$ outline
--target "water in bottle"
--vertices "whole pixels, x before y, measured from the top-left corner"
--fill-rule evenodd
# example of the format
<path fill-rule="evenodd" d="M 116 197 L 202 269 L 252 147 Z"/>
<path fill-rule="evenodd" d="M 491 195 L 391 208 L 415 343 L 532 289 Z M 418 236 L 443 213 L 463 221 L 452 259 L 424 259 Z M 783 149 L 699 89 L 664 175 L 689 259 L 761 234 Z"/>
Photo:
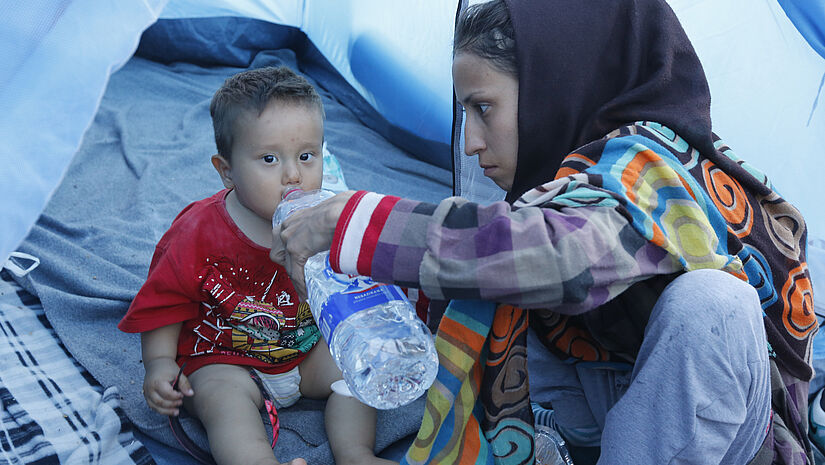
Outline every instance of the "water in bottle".
<path fill-rule="evenodd" d="M 398 286 L 379 283 L 367 277 L 334 273 L 329 265 L 328 252 L 323 252 L 309 258 L 305 266 L 305 277 L 310 308 L 351 393 L 362 402 L 379 409 L 388 409 L 406 405 L 421 396 L 434 381 L 438 368 L 438 360 L 430 330 L 417 316 L 414 309 Z M 277 225 L 294 211 L 315 205 L 333 194 L 299 192 L 287 192 L 273 218 L 273 224 Z"/>
<path fill-rule="evenodd" d="M 565 443 L 564 439 L 553 428 L 543 425 L 536 425 L 534 440 L 535 442 L 535 461 L 536 465 L 573 465 L 573 462 Z"/>

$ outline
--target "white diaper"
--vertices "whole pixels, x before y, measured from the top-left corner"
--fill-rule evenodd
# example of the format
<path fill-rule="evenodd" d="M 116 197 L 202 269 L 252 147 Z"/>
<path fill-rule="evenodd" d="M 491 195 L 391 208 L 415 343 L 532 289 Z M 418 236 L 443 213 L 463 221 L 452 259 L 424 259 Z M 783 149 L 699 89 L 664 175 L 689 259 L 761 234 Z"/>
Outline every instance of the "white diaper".
<path fill-rule="evenodd" d="M 301 396 L 299 387 L 301 378 L 298 366 L 287 372 L 278 374 L 267 374 L 256 370 L 257 375 L 259 376 L 265 389 L 275 404 L 276 408 L 283 408 L 288 407 L 294 404 L 299 400 Z"/>

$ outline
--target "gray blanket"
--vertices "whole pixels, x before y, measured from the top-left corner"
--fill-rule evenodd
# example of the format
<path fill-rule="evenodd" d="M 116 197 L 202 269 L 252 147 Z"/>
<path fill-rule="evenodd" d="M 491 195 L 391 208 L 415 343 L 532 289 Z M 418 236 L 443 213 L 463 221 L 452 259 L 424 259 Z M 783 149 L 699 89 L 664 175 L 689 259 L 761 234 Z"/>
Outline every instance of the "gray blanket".
<path fill-rule="evenodd" d="M 225 78 L 242 69 L 227 67 L 202 67 L 185 63 L 162 64 L 135 57 L 111 77 L 99 111 L 65 177 L 20 250 L 40 257 L 42 264 L 21 283 L 41 299 L 48 319 L 69 351 L 104 387 L 118 387 L 124 412 L 144 432 L 168 445 L 177 446 L 164 418 L 148 409 L 140 391 L 144 373 L 140 358 L 139 335 L 118 332 L 116 326 L 146 276 L 154 246 L 179 211 L 189 203 L 212 194 L 223 187 L 208 158 L 216 151 L 208 111 L 209 99 Z M 326 110 L 326 138 L 330 152 L 338 158 L 350 188 L 365 189 L 435 202 L 450 195 L 451 173 L 418 160 L 367 128 L 318 82 Z M 312 463 L 333 463 L 323 426 L 323 402 L 304 400 L 280 413 L 282 428 L 276 454 L 281 461 L 300 455 Z M 407 407 L 379 413 L 377 449 L 382 449 L 417 431 L 424 404 L 422 398 Z M 299 70 L 294 53 L 288 50 L 259 52 L 250 67 L 285 64 Z M 183 424 L 197 442 L 205 444 L 205 434 L 197 423 L 189 419 Z"/>

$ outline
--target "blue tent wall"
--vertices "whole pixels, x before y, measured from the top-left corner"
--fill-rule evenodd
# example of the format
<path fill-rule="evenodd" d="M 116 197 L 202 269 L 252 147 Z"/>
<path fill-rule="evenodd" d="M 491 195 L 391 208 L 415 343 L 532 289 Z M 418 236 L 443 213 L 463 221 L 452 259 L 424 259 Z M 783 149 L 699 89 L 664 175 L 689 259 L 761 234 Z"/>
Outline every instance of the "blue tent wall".
<path fill-rule="evenodd" d="M 0 155 L 0 213 L 5 225 L 0 236 L 0 258 L 4 258 L 19 245 L 57 185 L 93 116 L 110 75 L 133 54 L 141 33 L 159 17 L 241 15 L 294 26 L 304 31 L 334 67 L 387 120 L 386 134 L 412 135 L 441 144 L 448 142 L 451 88 L 449 63 L 454 1 L 389 2 L 377 0 L 170 0 L 123 0 L 116 2 L 45 0 L 24 3 L 0 0 L 0 10 L 8 12 L 0 22 Z M 706 68 L 713 95 L 713 117 L 716 130 L 738 154 L 766 172 L 786 197 L 797 205 L 807 217 L 811 239 L 825 238 L 825 217 L 818 202 L 825 196 L 823 150 L 825 146 L 825 110 L 822 105 L 825 59 L 821 56 L 825 39 L 825 4 L 818 0 L 669 0 L 690 36 Z M 434 164 L 450 164 L 438 153 L 433 152 Z M 825 264 L 811 263 L 815 275 Z M 815 280 L 825 280 L 824 271 Z"/>
<path fill-rule="evenodd" d="M 825 3 L 818 0 L 779 0 L 779 4 L 783 7 L 787 15 L 802 35 L 814 50 L 825 59 Z"/>
<path fill-rule="evenodd" d="M 141 32 L 155 21 L 168 0 L 120 0 L 116 2 L 102 2 L 91 0 L 18 2 L 11 0 L 0 0 L 0 10 L 5 13 L 0 22 L 0 147 L 0 216 L 4 225 L 0 233 L 0 261 L 4 261 L 23 239 L 40 214 L 63 175 L 97 109 L 110 75 L 129 59 L 136 47 Z"/>

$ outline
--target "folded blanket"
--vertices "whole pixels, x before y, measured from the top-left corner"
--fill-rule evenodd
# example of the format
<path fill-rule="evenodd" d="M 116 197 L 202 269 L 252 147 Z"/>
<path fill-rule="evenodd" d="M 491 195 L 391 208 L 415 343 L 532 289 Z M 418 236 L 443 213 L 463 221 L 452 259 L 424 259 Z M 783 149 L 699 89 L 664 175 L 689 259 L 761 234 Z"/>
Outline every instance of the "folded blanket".
<path fill-rule="evenodd" d="M 104 388 L 70 357 L 49 325 L 40 302 L 4 274 L 0 286 L 0 400 L 2 404 L 0 418 L 3 452 L 0 456 L 0 463 L 8 464 L 31 463 L 93 463 L 117 465 L 141 465 L 154 463 L 146 448 L 135 440 L 132 428 L 119 405 L 119 393 L 116 387 Z"/>

